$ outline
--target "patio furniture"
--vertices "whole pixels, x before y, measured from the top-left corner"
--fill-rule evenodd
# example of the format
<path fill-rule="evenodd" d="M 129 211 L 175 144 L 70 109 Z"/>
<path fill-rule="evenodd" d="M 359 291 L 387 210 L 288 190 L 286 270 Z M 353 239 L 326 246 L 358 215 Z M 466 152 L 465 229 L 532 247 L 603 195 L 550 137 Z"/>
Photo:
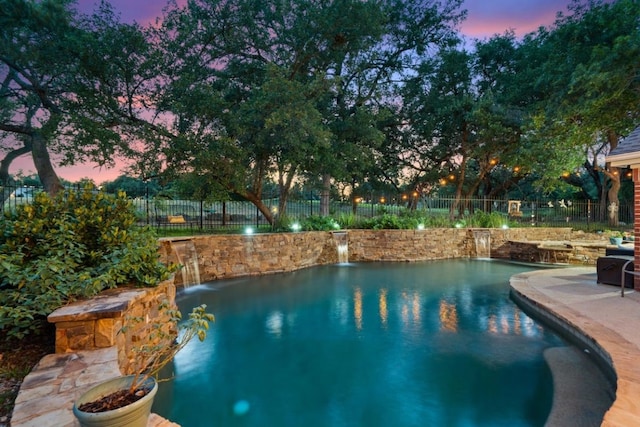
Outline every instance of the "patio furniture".
<path fill-rule="evenodd" d="M 623 275 L 623 267 L 626 273 L 634 271 L 634 257 L 627 255 L 610 255 L 597 258 L 597 283 L 613 285 L 622 287 Z M 624 287 L 629 288 L 633 288 L 633 274 L 624 274 Z"/>

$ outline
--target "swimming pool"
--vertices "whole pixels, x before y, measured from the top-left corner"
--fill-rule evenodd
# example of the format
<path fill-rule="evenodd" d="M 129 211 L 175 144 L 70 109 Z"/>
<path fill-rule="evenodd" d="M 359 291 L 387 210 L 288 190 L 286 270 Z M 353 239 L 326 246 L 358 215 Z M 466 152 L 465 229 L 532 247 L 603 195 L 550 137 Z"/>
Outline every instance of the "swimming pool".
<path fill-rule="evenodd" d="M 205 343 L 193 342 L 177 356 L 172 367 L 176 378 L 160 385 L 153 411 L 185 427 L 208 426 L 373 426 L 543 426 L 551 407 L 553 389 L 550 371 L 542 356 L 544 349 L 567 345 L 557 334 L 530 319 L 508 297 L 510 276 L 533 267 L 492 261 L 454 260 L 416 263 L 368 263 L 315 267 L 290 273 L 218 281 L 187 290 L 178 297 L 183 313 L 204 302 L 217 318 Z"/>

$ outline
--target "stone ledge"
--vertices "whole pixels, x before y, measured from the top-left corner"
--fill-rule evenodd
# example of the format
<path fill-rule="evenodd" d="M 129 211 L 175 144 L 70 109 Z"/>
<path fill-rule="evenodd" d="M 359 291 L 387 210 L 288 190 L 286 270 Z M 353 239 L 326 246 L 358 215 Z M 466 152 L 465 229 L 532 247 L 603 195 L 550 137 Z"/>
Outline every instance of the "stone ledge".
<path fill-rule="evenodd" d="M 99 349 L 115 346 L 118 352 L 119 366 L 123 373 L 131 373 L 130 360 L 133 348 L 137 343 L 149 340 L 159 340 L 158 336 L 153 339 L 154 324 L 166 324 L 169 320 L 167 312 L 159 309 L 162 301 L 169 301 L 169 305 L 175 305 L 175 288 L 173 277 L 153 287 L 143 288 L 120 288 L 107 290 L 91 299 L 74 302 L 55 311 L 48 316 L 48 321 L 55 324 L 56 330 L 55 349 L 56 353 L 66 353 Z"/>
<path fill-rule="evenodd" d="M 122 375 L 118 367 L 117 352 L 115 347 L 104 349 L 62 354 L 51 354 L 44 357 L 25 378 L 16 399 L 11 421 L 12 427 L 78 427 L 79 425 L 73 414 L 73 403 L 84 391 L 105 380 Z M 181 427 L 153 413 L 149 420 L 148 427 Z"/>
<path fill-rule="evenodd" d="M 146 293 L 145 289 L 133 290 L 125 290 L 125 291 L 113 289 L 105 291 L 90 300 L 77 301 L 56 310 L 48 316 L 49 323 L 56 323 L 69 321 L 94 320 L 116 317 L 121 317 L 126 310 L 130 307 L 133 302 L 143 297 Z"/>

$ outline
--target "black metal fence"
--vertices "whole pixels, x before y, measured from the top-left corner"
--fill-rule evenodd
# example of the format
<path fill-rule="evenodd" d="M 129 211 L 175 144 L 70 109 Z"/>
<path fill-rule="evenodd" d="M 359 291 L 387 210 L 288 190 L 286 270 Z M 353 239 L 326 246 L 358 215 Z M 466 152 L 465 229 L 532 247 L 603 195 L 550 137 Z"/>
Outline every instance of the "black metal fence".
<path fill-rule="evenodd" d="M 612 211 L 616 210 L 621 228 L 633 225 L 633 203 L 625 203 L 618 206 L 604 206 L 597 201 L 583 200 L 534 200 L 472 199 L 456 200 L 452 198 L 445 198 L 379 194 L 370 193 L 368 197 L 360 197 L 346 202 L 330 201 L 330 215 L 338 219 L 349 218 L 353 221 L 386 213 L 400 215 L 410 210 L 417 210 L 427 217 L 464 221 L 478 212 L 490 213 L 503 216 L 506 222 L 530 226 L 568 226 L 594 230 L 607 228 L 608 218 Z M 252 227 L 259 229 L 270 227 L 269 222 L 256 206 L 246 201 L 219 201 L 215 202 L 139 197 L 131 200 L 140 217 L 140 223 L 156 227 L 161 231 L 179 228 L 187 228 L 194 232 L 224 231 Z M 43 189 L 35 187 L 20 186 L 16 187 L 1 187 L 3 200 L 2 209 L 15 209 L 18 205 L 31 202 L 35 194 Z M 302 200 L 292 200 L 287 203 L 285 215 L 292 220 L 300 220 L 320 213 L 320 202 L 318 197 L 309 197 Z M 262 201 L 274 216 L 281 215 L 278 211 L 279 199 L 271 198 Z"/>

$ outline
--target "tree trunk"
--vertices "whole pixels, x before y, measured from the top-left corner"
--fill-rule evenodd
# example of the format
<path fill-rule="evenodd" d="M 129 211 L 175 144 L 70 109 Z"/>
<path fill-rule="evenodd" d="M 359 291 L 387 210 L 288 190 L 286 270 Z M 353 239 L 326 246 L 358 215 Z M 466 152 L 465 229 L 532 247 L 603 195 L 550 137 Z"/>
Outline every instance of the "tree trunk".
<path fill-rule="evenodd" d="M 319 211 L 320 216 L 328 216 L 330 212 L 330 196 L 331 178 L 330 174 L 323 174 L 322 179 L 322 189 L 320 195 L 320 213 Z"/>
<path fill-rule="evenodd" d="M 15 184 L 15 180 L 10 177 L 9 170 L 11 163 L 17 158 L 22 155 L 29 153 L 31 150 L 30 144 L 25 144 L 25 146 L 19 148 L 11 151 L 7 153 L 5 157 L 0 162 L 0 183 L 3 187 L 3 189 L 0 193 L 0 202 L 4 203 L 11 194 L 12 187 L 6 187 L 10 184 Z"/>
<path fill-rule="evenodd" d="M 32 156 L 37 172 L 46 192 L 51 196 L 55 196 L 58 192 L 64 189 L 64 188 L 52 165 L 45 140 L 41 135 L 37 133 L 31 136 Z"/>
<path fill-rule="evenodd" d="M 270 225 L 274 226 L 274 217 L 269 207 L 264 204 L 261 199 L 256 197 L 253 193 L 246 193 L 242 195 L 242 196 L 255 205 L 258 209 L 263 215 Z"/>
<path fill-rule="evenodd" d="M 454 201 L 450 209 L 449 218 L 452 222 L 455 218 L 455 212 L 461 208 L 464 209 L 464 206 L 461 205 L 461 201 L 463 193 L 463 188 L 465 177 L 465 172 L 467 159 L 463 155 L 460 166 L 460 173 L 458 177 Z"/>
<path fill-rule="evenodd" d="M 618 193 L 621 186 L 619 168 L 611 168 L 619 171 L 617 174 L 613 173 L 607 176 L 610 182 L 609 189 L 607 193 L 609 203 L 607 207 L 608 219 L 609 226 L 614 227 L 619 227 L 619 202 Z"/>
<path fill-rule="evenodd" d="M 607 193 L 608 202 L 607 211 L 609 220 L 609 224 L 611 227 L 615 227 L 619 226 L 619 201 L 618 194 L 621 187 L 621 170 L 618 168 L 607 168 L 608 170 L 606 174 L 610 184 Z M 616 133 L 611 129 L 607 131 L 607 139 L 611 150 L 615 149 L 618 144 L 618 138 Z"/>
<path fill-rule="evenodd" d="M 5 185 L 10 182 L 9 170 L 10 166 L 15 159 L 25 154 L 28 154 L 32 150 L 31 145 L 28 143 L 23 146 L 7 153 L 4 158 L 0 162 L 0 183 Z"/>

